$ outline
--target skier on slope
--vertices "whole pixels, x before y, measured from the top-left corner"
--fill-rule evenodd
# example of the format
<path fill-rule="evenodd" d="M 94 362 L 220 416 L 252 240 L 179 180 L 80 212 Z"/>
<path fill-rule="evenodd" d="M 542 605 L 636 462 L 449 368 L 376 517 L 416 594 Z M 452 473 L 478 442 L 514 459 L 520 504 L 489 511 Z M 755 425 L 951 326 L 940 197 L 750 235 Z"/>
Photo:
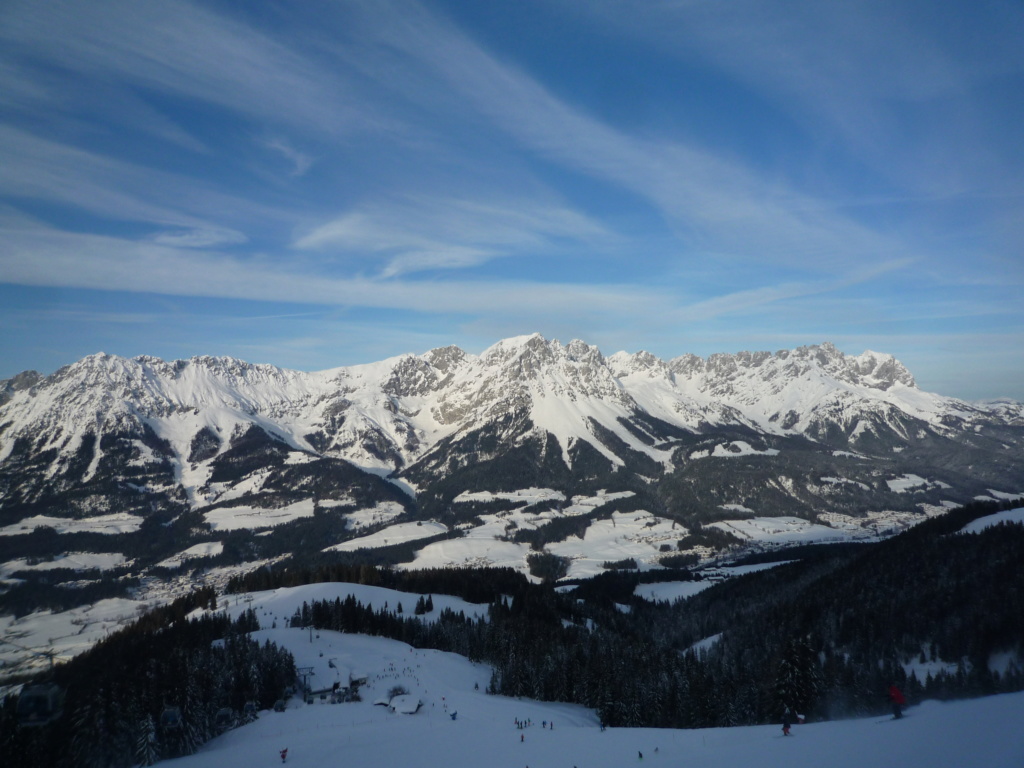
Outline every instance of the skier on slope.
<path fill-rule="evenodd" d="M 792 723 L 792 715 L 789 707 L 788 706 L 784 708 L 782 728 L 784 736 L 789 736 Z"/>
<path fill-rule="evenodd" d="M 894 717 L 894 719 L 898 719 L 902 718 L 902 709 L 906 702 L 904 695 L 900 689 L 894 684 L 892 684 L 889 689 L 888 693 L 892 706 Z"/>

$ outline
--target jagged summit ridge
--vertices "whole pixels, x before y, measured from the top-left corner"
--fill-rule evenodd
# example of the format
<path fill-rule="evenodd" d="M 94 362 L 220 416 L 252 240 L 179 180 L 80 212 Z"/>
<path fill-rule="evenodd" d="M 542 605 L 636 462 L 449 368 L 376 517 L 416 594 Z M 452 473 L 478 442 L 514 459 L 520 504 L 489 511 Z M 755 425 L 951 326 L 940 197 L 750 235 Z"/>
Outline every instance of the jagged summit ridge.
<path fill-rule="evenodd" d="M 975 405 L 918 390 L 910 372 L 892 356 L 873 352 L 847 356 L 830 343 L 780 351 L 678 357 L 665 361 L 646 351 L 604 356 L 598 348 L 576 339 L 565 344 L 533 334 L 500 341 L 477 356 L 451 346 L 360 365 L 311 373 L 248 363 L 233 358 L 204 356 L 168 362 L 147 355 L 129 359 L 102 353 L 91 355 L 44 378 L 27 373 L 0 383 L 0 465 L 32 456 L 51 478 L 70 472 L 76 455 L 94 471 L 101 467 L 115 437 L 135 446 L 140 457 L 162 440 L 177 478 L 197 485 L 207 482 L 202 465 L 229 451 L 239 436 L 256 427 L 296 452 L 342 459 L 375 471 L 404 472 L 482 431 L 491 430 L 489 456 L 530 440 L 555 438 L 567 466 L 584 443 L 616 468 L 638 457 L 669 470 L 675 458 L 672 433 L 736 426 L 771 435 L 800 435 L 838 447 L 854 447 L 866 435 L 894 435 L 901 440 L 924 427 L 937 433 L 966 428 L 978 420 L 1001 421 L 1020 416 L 1020 409 L 1005 404 Z"/>

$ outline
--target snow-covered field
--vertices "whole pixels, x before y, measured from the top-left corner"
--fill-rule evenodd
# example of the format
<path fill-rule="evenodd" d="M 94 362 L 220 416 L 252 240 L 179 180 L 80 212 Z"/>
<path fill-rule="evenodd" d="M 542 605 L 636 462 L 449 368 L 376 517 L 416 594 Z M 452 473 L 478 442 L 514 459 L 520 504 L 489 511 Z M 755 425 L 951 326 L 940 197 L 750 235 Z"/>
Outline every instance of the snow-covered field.
<path fill-rule="evenodd" d="M 352 551 L 362 548 L 376 548 L 409 542 L 431 537 L 448 531 L 448 527 L 441 523 L 429 521 L 427 522 L 411 522 L 395 524 L 369 535 L 352 539 L 326 548 L 322 551 Z"/>
<path fill-rule="evenodd" d="M 107 635 L 133 621 L 143 612 L 153 607 L 153 604 L 119 598 L 100 600 L 94 604 L 58 613 L 40 611 L 18 618 L 11 616 L 0 616 L 0 637 L 22 646 L 0 645 L 0 663 L 22 670 L 40 671 L 48 664 L 46 659 L 23 650 L 28 649 L 52 652 L 56 661 L 66 660 L 89 649 Z"/>
<path fill-rule="evenodd" d="M 207 542 L 194 545 L 179 553 L 158 563 L 158 567 L 174 568 L 178 567 L 186 561 L 198 558 L 212 557 L 222 553 L 224 547 L 222 542 Z"/>
<path fill-rule="evenodd" d="M 533 501 L 513 511 L 480 515 L 483 524 L 465 530 L 462 538 L 432 543 L 418 552 L 413 562 L 402 567 L 412 569 L 443 567 L 508 567 L 527 572 L 527 558 L 533 551 L 528 544 L 502 540 L 518 529 L 537 528 L 558 517 L 584 514 L 603 504 L 633 494 L 609 494 L 592 497 L 574 497 L 564 510 L 535 511 Z M 585 578 L 604 572 L 603 563 L 634 558 L 641 567 L 655 567 L 662 545 L 668 545 L 674 552 L 676 542 L 687 534 L 687 529 L 672 521 L 659 518 L 646 511 L 614 512 L 606 519 L 592 521 L 581 538 L 572 535 L 563 541 L 549 543 L 545 549 L 551 553 L 571 560 L 567 578 Z"/>
<path fill-rule="evenodd" d="M 699 581 L 681 581 L 663 582 L 637 585 L 634 591 L 635 595 L 653 602 L 663 601 L 672 602 L 690 597 L 712 586 L 714 582 L 707 580 Z"/>
<path fill-rule="evenodd" d="M 227 531 L 239 529 L 254 529 L 271 527 L 284 524 L 300 518 L 312 517 L 314 513 L 314 502 L 311 497 L 280 508 L 263 508 L 244 506 L 220 507 L 204 514 L 204 518 L 214 531 Z"/>
<path fill-rule="evenodd" d="M 106 515 L 77 519 L 61 518 L 39 515 L 24 519 L 19 522 L 0 528 L 0 535 L 7 536 L 20 535 L 30 533 L 37 528 L 44 527 L 52 528 L 61 534 L 70 533 L 97 533 L 110 535 L 136 532 L 143 522 L 142 518 L 124 513 L 114 513 Z"/>
<path fill-rule="evenodd" d="M 745 541 L 756 541 L 763 544 L 778 545 L 806 544 L 839 541 L 849 537 L 834 528 L 811 523 L 797 517 L 758 517 L 753 519 L 723 521 L 709 524 L 709 527 L 717 527 Z"/>
<path fill-rule="evenodd" d="M 897 478 L 885 480 L 891 492 L 899 493 L 903 493 L 915 491 L 923 491 L 934 487 L 941 488 L 951 488 L 948 484 L 938 481 L 931 481 L 914 474 L 906 474 Z"/>
<path fill-rule="evenodd" d="M 1020 507 L 980 518 L 973 521 L 963 528 L 961 532 L 968 533 L 978 533 L 990 527 L 1004 523 L 1013 523 L 1024 524 L 1024 507 Z"/>
<path fill-rule="evenodd" d="M 779 450 L 773 449 L 758 450 L 745 441 L 734 441 L 729 443 L 715 445 L 713 449 L 693 451 L 689 456 L 691 460 L 710 457 L 719 458 L 729 458 L 759 455 L 764 456 L 775 456 L 779 454 Z"/>
<path fill-rule="evenodd" d="M 253 602 L 229 606 L 232 613 L 253 605 L 265 628 L 278 619 L 278 629 L 262 629 L 256 636 L 287 646 L 295 655 L 298 666 L 314 667 L 314 687 L 329 688 L 333 681 L 365 676 L 361 702 L 332 705 L 317 697 L 311 706 L 293 697 L 284 713 L 262 712 L 257 721 L 224 734 L 203 746 L 195 755 L 163 763 L 180 768 L 246 768 L 281 764 L 280 751 L 287 748 L 287 766 L 315 768 L 337 764 L 362 768 L 521 768 L 621 768 L 625 766 L 724 768 L 907 768 L 912 765 L 930 768 L 1020 768 L 1024 754 L 1024 693 L 947 703 L 929 701 L 910 709 L 901 722 L 882 717 L 799 725 L 785 738 L 777 725 L 705 730 L 636 729 L 600 729 L 595 713 L 579 706 L 486 695 L 490 669 L 453 654 L 417 649 L 389 639 L 284 628 L 279 620 L 307 600 L 331 597 L 354 585 L 314 585 L 253 595 Z M 399 714 L 374 701 L 386 701 L 391 688 L 404 685 L 413 704 L 422 703 L 416 714 Z M 364 603 L 368 598 L 391 605 L 417 597 L 359 586 Z M 516 728 L 515 719 L 533 721 L 526 729 Z M 434 595 L 435 611 L 439 601 L 452 599 Z"/>
<path fill-rule="evenodd" d="M 404 511 L 403 507 L 396 502 L 381 502 L 373 507 L 366 509 L 361 509 L 345 515 L 348 528 L 355 530 L 388 522 L 402 515 Z M 322 500 L 320 506 L 328 506 Z"/>
<path fill-rule="evenodd" d="M 122 553 L 79 553 L 65 553 L 55 557 L 51 560 L 45 560 L 31 563 L 25 558 L 14 559 L 0 564 L 0 579 L 18 571 L 41 571 L 57 569 L 67 569 L 75 571 L 85 571 L 95 569 L 102 571 L 109 570 L 131 564 Z"/>
<path fill-rule="evenodd" d="M 453 499 L 454 503 L 489 502 L 496 500 L 502 500 L 520 503 L 527 507 L 543 503 L 558 502 L 564 501 L 565 497 L 561 492 L 545 488 L 530 488 L 507 492 L 494 492 L 482 491 L 474 492 L 464 491 Z"/>

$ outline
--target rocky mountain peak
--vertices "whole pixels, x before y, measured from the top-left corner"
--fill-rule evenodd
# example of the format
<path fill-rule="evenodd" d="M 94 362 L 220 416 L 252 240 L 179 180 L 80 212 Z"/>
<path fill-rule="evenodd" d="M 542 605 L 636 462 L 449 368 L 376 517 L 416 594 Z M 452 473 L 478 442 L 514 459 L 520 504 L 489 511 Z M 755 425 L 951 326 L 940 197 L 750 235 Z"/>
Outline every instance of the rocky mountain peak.
<path fill-rule="evenodd" d="M 891 355 L 867 351 L 856 357 L 847 358 L 848 364 L 863 384 L 876 389 L 886 390 L 898 383 L 904 386 L 916 388 L 916 382 L 908 369 Z"/>
<path fill-rule="evenodd" d="M 0 405 L 2 405 L 10 399 L 15 393 L 29 389 L 43 380 L 43 376 L 35 370 L 28 370 L 17 374 L 9 379 L 4 380 L 0 380 Z"/>
<path fill-rule="evenodd" d="M 451 345 L 444 347 L 435 349 L 428 352 L 424 357 L 429 364 L 443 374 L 447 374 L 451 372 L 461 365 L 465 360 L 467 356 L 465 352 L 457 346 Z"/>

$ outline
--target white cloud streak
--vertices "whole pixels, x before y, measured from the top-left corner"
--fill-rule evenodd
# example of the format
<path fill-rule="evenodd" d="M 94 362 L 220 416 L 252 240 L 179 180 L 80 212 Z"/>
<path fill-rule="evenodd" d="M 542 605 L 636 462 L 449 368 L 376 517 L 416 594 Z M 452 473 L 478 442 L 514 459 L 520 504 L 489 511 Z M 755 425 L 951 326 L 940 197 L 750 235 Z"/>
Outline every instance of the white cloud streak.
<path fill-rule="evenodd" d="M 318 130 L 334 135 L 345 130 L 374 123 L 363 106 L 349 105 L 347 85 L 337 76 L 266 35 L 242 23 L 190 3 L 168 0 L 155 3 L 139 3 L 128 0 L 91 0 L 87 5 L 69 0 L 51 0 L 41 14 L 39 2 L 13 0 L 5 4 L 0 32 L 0 42 L 13 54 L 25 51 L 71 71 L 102 80 L 107 79 L 199 100 L 246 115 L 293 124 L 315 126 Z"/>
<path fill-rule="evenodd" d="M 399 199 L 366 205 L 316 227 L 298 238 L 293 245 L 298 249 L 359 254 L 375 254 L 387 260 L 381 276 L 388 277 L 425 270 L 467 268 L 517 250 L 550 249 L 555 241 L 566 240 L 594 245 L 615 238 L 601 224 L 564 206 L 517 199 L 476 200 L 406 196 Z"/>
<path fill-rule="evenodd" d="M 281 137 L 267 138 L 262 142 L 263 146 L 280 154 L 293 165 L 290 175 L 293 177 L 301 177 L 309 170 L 313 163 L 313 157 L 296 149 L 288 140 Z"/>
<path fill-rule="evenodd" d="M 665 311 L 671 306 L 668 297 L 656 291 L 622 286 L 563 284 L 538 281 L 402 281 L 328 276 L 321 271 L 304 270 L 294 264 L 279 266 L 260 259 L 243 259 L 209 251 L 185 250 L 103 236 L 71 234 L 50 229 L 22 227 L 0 227 L 0 272 L 7 282 L 18 284 L 304 303 L 434 313 L 503 314 L 521 317 L 599 316 L 611 313 L 626 316 L 646 311 Z"/>
<path fill-rule="evenodd" d="M 242 225 L 270 219 L 283 220 L 289 213 L 218 191 L 195 179 L 135 165 L 36 137 L 26 132 L 0 125 L 0 194 L 16 198 L 29 198 L 72 206 L 108 220 L 143 222 L 178 229 L 165 235 L 165 241 L 193 239 L 193 246 L 202 240 L 207 244 L 246 241 L 246 235 L 230 226 L 210 220 L 213 215 L 222 220 L 233 220 Z M 203 234 L 185 236 L 181 230 Z"/>
<path fill-rule="evenodd" d="M 808 136 L 842 146 L 898 187 L 933 196 L 972 195 L 979 189 L 1020 189 L 1019 180 L 1007 172 L 1000 148 L 992 144 L 1007 137 L 988 134 L 984 122 L 1000 119 L 976 94 L 1008 75 L 1024 74 L 1024 10 L 1019 4 L 999 0 L 967 6 L 954 0 L 894 3 L 883 0 L 825 3 L 809 0 L 778 4 L 749 0 L 725 2 L 649 2 L 640 7 L 624 0 L 562 1 L 563 10 L 575 17 L 584 17 L 680 60 L 697 58 L 771 99 L 804 126 Z"/>

